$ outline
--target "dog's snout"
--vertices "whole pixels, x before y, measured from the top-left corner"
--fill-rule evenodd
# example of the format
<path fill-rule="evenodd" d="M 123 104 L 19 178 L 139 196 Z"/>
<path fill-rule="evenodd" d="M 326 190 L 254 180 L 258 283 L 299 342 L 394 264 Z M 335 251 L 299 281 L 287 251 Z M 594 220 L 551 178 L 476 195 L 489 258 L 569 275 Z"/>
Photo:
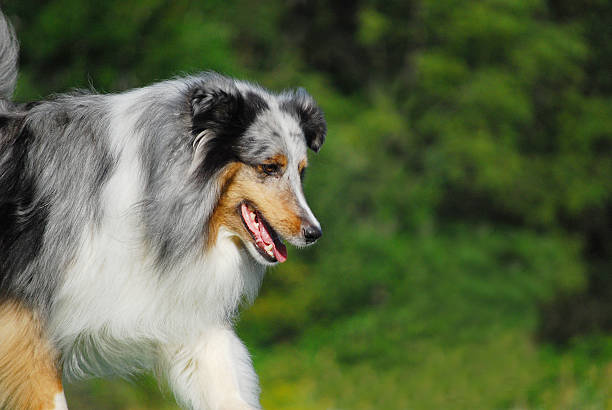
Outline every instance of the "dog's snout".
<path fill-rule="evenodd" d="M 302 228 L 304 237 L 307 243 L 309 243 L 309 244 L 314 242 L 322 236 L 322 232 L 321 228 L 312 224 L 308 223 L 306 223 Z"/>

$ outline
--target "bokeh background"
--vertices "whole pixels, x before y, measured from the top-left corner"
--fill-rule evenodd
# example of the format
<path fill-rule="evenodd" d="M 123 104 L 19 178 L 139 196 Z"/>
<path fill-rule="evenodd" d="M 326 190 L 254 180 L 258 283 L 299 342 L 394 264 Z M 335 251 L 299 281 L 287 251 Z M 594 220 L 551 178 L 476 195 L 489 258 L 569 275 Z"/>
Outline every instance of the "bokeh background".
<path fill-rule="evenodd" d="M 328 139 L 320 154 L 313 156 L 304 187 L 326 233 L 315 247 L 301 251 L 291 249 L 288 263 L 268 271 L 259 299 L 241 315 L 238 330 L 253 355 L 262 386 L 262 403 L 266 409 L 612 409 L 612 2 L 601 0 L 366 0 L 220 1 L 155 0 L 147 1 L 5 1 L 3 9 L 14 24 L 21 41 L 21 71 L 16 99 L 25 102 L 76 87 L 115 92 L 179 75 L 211 69 L 261 83 L 275 90 L 303 85 L 319 101 L 329 120 Z M 94 380 L 66 386 L 71 409 L 175 409 L 171 393 L 159 393 L 156 382 L 148 375 L 131 380 Z"/>

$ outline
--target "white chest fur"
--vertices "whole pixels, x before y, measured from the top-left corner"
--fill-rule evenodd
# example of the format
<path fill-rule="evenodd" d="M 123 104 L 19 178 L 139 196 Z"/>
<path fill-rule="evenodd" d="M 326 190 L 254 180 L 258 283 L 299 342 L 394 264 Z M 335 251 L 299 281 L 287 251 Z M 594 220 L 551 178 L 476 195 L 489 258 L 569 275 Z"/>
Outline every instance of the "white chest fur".
<path fill-rule="evenodd" d="M 184 262 L 169 271 L 158 272 L 142 247 L 133 247 L 108 234 L 97 232 L 85 241 L 73 266 L 66 272 L 65 279 L 57 295 L 50 330 L 53 338 L 63 351 L 65 370 L 77 377 L 89 374 L 104 374 L 123 370 L 129 372 L 142 367 L 149 368 L 152 364 L 143 351 L 154 349 L 158 343 L 181 344 L 201 336 L 209 327 L 227 323 L 236 311 L 242 299 L 252 300 L 257 293 L 263 274 L 263 267 L 255 263 L 245 250 L 238 246 L 228 232 L 221 232 L 216 245 L 205 255 Z M 138 359 L 129 363 L 132 357 Z"/>

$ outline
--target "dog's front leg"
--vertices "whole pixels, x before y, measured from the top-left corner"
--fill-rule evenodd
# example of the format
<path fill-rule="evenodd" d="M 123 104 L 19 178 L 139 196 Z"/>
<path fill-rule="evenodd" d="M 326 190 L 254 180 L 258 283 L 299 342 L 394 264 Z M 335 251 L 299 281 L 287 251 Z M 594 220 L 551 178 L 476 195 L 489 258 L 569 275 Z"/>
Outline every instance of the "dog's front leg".
<path fill-rule="evenodd" d="M 258 380 L 246 348 L 230 328 L 218 327 L 207 331 L 197 342 L 189 346 L 174 347 L 163 347 L 161 362 L 171 387 L 179 403 L 191 409 L 230 410 L 247 410 L 260 409 Z"/>

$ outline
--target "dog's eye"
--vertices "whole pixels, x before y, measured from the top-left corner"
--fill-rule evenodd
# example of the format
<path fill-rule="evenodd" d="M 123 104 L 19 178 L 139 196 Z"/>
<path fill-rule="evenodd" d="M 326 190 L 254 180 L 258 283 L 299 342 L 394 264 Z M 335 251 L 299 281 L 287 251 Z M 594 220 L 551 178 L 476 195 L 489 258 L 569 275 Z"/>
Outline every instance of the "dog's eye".
<path fill-rule="evenodd" d="M 305 167 L 301 169 L 300 174 L 300 179 L 303 183 L 306 173 L 306 169 Z"/>
<path fill-rule="evenodd" d="M 273 163 L 271 164 L 263 164 L 259 165 L 259 169 L 264 173 L 268 175 L 276 175 L 280 173 L 281 168 L 279 164 L 275 164 Z"/>

